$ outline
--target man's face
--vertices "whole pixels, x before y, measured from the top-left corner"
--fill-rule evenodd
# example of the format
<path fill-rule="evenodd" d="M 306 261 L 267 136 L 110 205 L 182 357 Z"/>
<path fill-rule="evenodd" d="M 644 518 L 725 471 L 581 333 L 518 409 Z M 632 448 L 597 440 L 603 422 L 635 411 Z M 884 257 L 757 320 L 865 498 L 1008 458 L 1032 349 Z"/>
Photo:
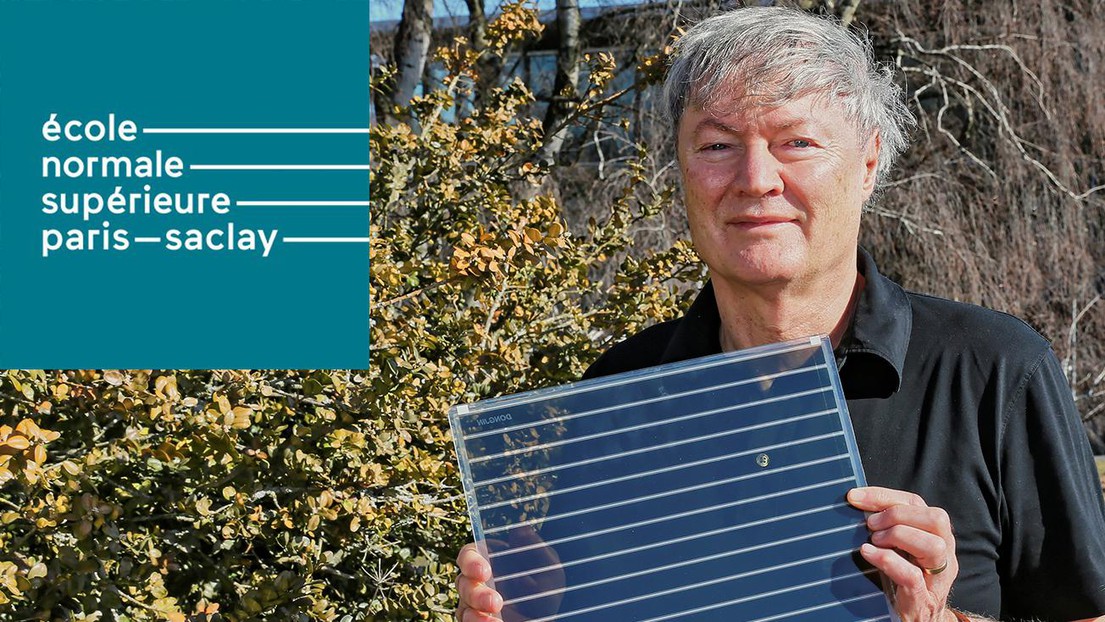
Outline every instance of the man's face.
<path fill-rule="evenodd" d="M 818 276 L 840 274 L 837 270 L 854 269 L 861 209 L 874 187 L 878 150 L 877 137 L 862 140 L 839 106 L 811 94 L 772 109 L 745 103 L 706 110 L 690 107 L 684 112 L 678 128 L 677 145 L 690 230 L 696 250 L 710 269 L 713 278 L 747 286 L 794 283 L 811 285 Z"/>

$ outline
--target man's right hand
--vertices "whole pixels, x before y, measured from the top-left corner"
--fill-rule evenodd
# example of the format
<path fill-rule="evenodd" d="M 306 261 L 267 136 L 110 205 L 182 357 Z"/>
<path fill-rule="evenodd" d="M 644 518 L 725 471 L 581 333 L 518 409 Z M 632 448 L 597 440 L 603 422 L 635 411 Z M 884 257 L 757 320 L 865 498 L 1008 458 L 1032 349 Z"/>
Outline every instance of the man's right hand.
<path fill-rule="evenodd" d="M 475 544 L 468 544 L 463 547 L 458 555 L 457 564 L 460 571 L 456 584 L 459 595 L 459 603 L 455 614 L 458 622 L 489 622 L 499 620 L 495 615 L 501 611 L 503 604 L 502 596 L 485 584 L 491 577 L 491 565 L 478 551 Z"/>

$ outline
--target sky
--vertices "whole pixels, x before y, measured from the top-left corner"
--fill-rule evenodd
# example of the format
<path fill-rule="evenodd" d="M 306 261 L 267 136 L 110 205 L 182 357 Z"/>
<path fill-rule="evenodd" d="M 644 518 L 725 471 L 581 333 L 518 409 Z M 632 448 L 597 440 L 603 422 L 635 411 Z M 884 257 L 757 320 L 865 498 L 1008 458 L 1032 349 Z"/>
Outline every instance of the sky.
<path fill-rule="evenodd" d="M 370 0 L 370 22 L 397 20 L 401 17 L 403 0 Z M 454 15 L 467 15 L 465 0 L 434 0 L 435 9 L 434 13 L 435 17 L 444 17 Z M 609 6 L 621 4 L 637 4 L 640 0 L 580 0 L 581 7 L 598 6 Z M 538 7 L 543 10 L 555 8 L 555 0 L 537 0 Z M 498 6 L 499 2 L 492 0 L 486 4 L 490 15 L 492 7 Z"/>
<path fill-rule="evenodd" d="M 402 0 L 370 0 L 369 4 L 370 10 L 370 22 L 397 20 L 401 17 L 403 3 Z M 467 10 L 465 0 L 434 0 L 434 17 L 444 17 L 454 15 L 467 15 Z M 538 0 L 538 6 L 543 9 L 555 7 L 555 0 Z M 498 2 L 488 2 L 487 7 L 498 6 Z"/>

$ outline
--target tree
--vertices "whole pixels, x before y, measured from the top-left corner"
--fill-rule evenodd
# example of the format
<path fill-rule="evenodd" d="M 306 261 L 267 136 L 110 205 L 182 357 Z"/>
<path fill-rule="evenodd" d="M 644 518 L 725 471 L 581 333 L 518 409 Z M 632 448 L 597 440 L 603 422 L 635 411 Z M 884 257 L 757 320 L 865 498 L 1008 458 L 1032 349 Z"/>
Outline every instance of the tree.
<path fill-rule="evenodd" d="M 375 99 L 375 107 L 380 119 L 385 122 L 394 122 L 394 109 L 407 106 L 422 80 L 431 43 L 433 27 L 433 0 L 404 0 L 402 15 L 397 34 L 394 40 L 393 57 L 395 71 L 390 82 L 386 84 L 381 81 Z"/>
<path fill-rule="evenodd" d="M 538 153 L 538 160 L 547 164 L 555 161 L 565 143 L 569 130 L 568 123 L 572 116 L 572 109 L 579 97 L 581 41 L 580 36 L 581 18 L 578 0 L 557 0 L 556 7 L 559 45 L 557 49 L 555 82 L 543 125 L 544 140 Z"/>

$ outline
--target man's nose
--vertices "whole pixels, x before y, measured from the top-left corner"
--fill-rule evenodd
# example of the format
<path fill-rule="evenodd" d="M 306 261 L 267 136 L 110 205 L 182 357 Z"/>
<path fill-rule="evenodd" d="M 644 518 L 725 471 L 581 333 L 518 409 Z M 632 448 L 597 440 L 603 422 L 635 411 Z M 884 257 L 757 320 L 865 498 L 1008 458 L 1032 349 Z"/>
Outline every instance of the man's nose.
<path fill-rule="evenodd" d="M 761 147 L 757 146 L 746 149 L 737 163 L 738 170 L 734 181 L 737 191 L 743 195 L 754 197 L 768 196 L 781 193 L 784 185 L 782 179 L 780 168 L 781 164 L 767 147 Z"/>

